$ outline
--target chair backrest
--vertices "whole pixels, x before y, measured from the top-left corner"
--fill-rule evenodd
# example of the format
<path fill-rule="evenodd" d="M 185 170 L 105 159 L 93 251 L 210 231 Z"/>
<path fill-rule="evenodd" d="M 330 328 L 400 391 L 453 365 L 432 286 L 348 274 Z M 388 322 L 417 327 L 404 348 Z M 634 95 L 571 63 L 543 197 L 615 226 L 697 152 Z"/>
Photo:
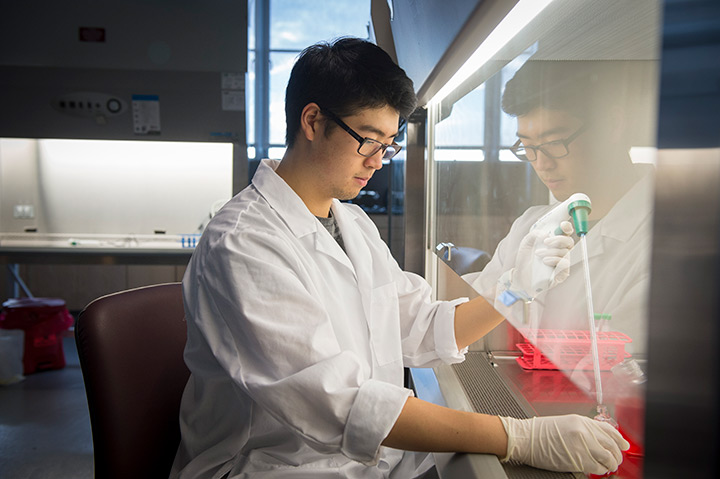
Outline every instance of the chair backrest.
<path fill-rule="evenodd" d="M 163 478 L 168 476 L 180 440 L 179 421 L 179 409 L 183 391 L 190 374 L 183 360 L 183 352 L 186 341 L 186 328 L 180 283 L 168 283 L 124 291 L 99 298 L 87 305 L 78 318 L 75 335 L 87 396 L 93 438 L 95 478 Z"/>

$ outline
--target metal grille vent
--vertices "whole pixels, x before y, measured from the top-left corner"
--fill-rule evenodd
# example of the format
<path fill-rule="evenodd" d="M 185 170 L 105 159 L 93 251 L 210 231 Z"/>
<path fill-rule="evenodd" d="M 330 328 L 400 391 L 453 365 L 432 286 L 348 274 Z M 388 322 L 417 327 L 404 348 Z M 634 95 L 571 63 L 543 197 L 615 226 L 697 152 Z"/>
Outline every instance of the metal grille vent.
<path fill-rule="evenodd" d="M 518 418 L 529 418 L 517 402 L 495 369 L 490 363 L 483 352 L 469 352 L 466 356 L 466 360 L 461 363 L 454 364 L 453 367 L 475 411 L 480 413 L 507 416 Z"/>
<path fill-rule="evenodd" d="M 518 403 L 495 369 L 490 363 L 483 352 L 471 352 L 466 355 L 466 360 L 452 366 L 474 410 L 480 413 L 525 418 L 530 417 Z M 574 479 L 576 475 L 569 473 L 559 473 L 542 470 L 514 462 L 501 464 L 508 479 Z"/>

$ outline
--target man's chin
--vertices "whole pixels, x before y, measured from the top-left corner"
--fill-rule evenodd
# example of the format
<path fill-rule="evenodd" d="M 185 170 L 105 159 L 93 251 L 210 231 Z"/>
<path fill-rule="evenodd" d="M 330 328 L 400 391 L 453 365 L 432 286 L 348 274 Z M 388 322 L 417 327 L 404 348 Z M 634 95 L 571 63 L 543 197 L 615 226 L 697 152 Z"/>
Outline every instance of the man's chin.
<path fill-rule="evenodd" d="M 569 185 L 564 181 L 558 181 L 560 182 L 545 183 L 555 199 L 559 201 L 563 201 L 570 197 L 572 194 L 580 192 L 582 191 L 571 191 L 573 185 Z"/>
<path fill-rule="evenodd" d="M 353 200 L 359 196 L 361 190 L 357 190 L 359 191 L 350 191 L 338 192 L 338 194 L 334 197 L 337 199 L 341 201 L 349 201 Z"/>

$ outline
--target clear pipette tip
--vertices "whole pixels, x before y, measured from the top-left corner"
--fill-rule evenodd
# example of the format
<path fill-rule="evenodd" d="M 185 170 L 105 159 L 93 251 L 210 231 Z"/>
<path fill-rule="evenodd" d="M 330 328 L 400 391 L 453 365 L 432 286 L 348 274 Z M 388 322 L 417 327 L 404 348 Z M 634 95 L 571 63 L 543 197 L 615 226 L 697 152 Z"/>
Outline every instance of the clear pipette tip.
<path fill-rule="evenodd" d="M 586 291 L 589 324 L 589 328 L 591 339 L 591 351 L 593 359 L 593 375 L 595 380 L 597 405 L 596 407 L 597 415 L 593 418 L 599 421 L 608 423 L 617 428 L 618 424 L 607 411 L 607 407 L 603 403 L 603 399 L 602 384 L 599 365 L 599 355 L 597 341 L 597 334 L 595 322 L 595 317 L 592 299 L 592 291 L 589 270 L 589 265 L 586 238 L 583 233 L 580 238 L 583 260 L 583 268 Z"/>
<path fill-rule="evenodd" d="M 597 415 L 593 418 L 594 420 L 607 423 L 617 429 L 618 425 L 617 421 L 609 414 L 607 410 L 607 406 L 599 403 L 596 407 Z"/>

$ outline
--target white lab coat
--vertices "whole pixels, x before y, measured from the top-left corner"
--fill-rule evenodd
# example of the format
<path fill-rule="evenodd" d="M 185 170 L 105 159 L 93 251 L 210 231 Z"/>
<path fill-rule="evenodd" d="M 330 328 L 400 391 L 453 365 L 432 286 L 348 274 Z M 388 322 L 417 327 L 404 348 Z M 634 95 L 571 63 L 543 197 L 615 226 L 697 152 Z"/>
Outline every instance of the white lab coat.
<path fill-rule="evenodd" d="M 654 174 L 648 165 L 635 165 L 644 175 L 586 235 L 594 312 L 609 314 L 613 317 L 606 325 L 608 329 L 629 335 L 633 342 L 626 344 L 626 351 L 640 357 L 646 354 L 647 320 L 646 316 L 650 271 Z M 506 315 L 513 325 L 521 329 L 529 326 L 548 329 L 588 330 L 587 308 L 581 248 L 577 243 L 570 253 L 571 266 L 570 276 L 562 283 L 538 296 L 532 306 L 528 323 L 523 324 L 522 303 L 518 302 L 505 311 L 495 302 L 498 280 L 503 273 L 514 267 L 519 244 L 534 223 L 555 205 L 533 206 L 514 222 L 508 235 L 500 242 L 492 259 L 481 272 L 467 274 L 462 276 L 477 291 Z"/>
<path fill-rule="evenodd" d="M 228 477 L 367 478 L 411 477 L 419 457 L 381 446 L 411 392 L 403 387 L 403 366 L 421 367 L 463 361 L 465 352 L 457 349 L 454 336 L 454 308 L 465 299 L 448 302 L 430 302 L 431 287 L 420 277 L 400 270 L 371 220 L 357 206 L 333 201 L 332 208 L 344 239 L 347 255 L 292 190 L 274 171 L 278 162 L 264 160 L 249 187 L 229 201 L 208 225 L 188 266 L 182 285 L 189 333 L 184 358 L 192 373 L 182 399 L 180 419 L 182 438 L 171 477 L 192 478 Z"/>

